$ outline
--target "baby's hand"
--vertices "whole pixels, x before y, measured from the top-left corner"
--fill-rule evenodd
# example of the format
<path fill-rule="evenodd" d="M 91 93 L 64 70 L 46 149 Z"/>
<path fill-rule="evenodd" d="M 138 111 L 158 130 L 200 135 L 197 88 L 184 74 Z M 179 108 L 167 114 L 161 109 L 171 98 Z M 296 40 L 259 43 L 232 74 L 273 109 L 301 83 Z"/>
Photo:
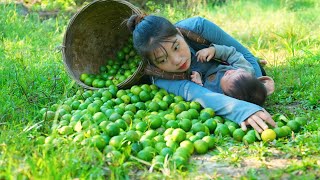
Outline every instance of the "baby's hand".
<path fill-rule="evenodd" d="M 210 61 L 214 56 L 215 54 L 215 47 L 213 46 L 208 47 L 210 48 L 205 48 L 201 50 L 200 50 L 196 53 L 197 59 L 197 61 L 206 62 Z"/>
<path fill-rule="evenodd" d="M 201 86 L 203 86 L 200 74 L 196 71 L 192 71 L 191 77 L 191 81 Z"/>

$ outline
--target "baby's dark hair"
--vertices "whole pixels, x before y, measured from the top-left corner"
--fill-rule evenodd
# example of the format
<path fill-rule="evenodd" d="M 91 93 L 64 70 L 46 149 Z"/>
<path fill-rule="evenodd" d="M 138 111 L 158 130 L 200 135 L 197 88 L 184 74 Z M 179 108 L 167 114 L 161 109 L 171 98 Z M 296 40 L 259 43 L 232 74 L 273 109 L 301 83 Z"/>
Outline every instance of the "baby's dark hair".
<path fill-rule="evenodd" d="M 175 26 L 171 22 L 166 19 L 162 17 L 151 15 L 140 15 L 134 14 L 128 19 L 127 24 L 128 29 L 133 33 L 133 43 L 135 48 L 142 57 L 147 60 L 150 60 L 150 52 L 154 52 L 154 50 L 160 47 L 165 52 L 165 48 L 159 43 L 164 42 L 170 37 L 175 36 L 178 32 Z"/>
<path fill-rule="evenodd" d="M 240 75 L 239 77 L 229 89 L 224 92 L 226 95 L 242 100 L 256 104 L 260 106 L 261 106 L 265 103 L 267 96 L 267 91 L 264 85 L 255 77 L 254 76 L 250 76 Z"/>

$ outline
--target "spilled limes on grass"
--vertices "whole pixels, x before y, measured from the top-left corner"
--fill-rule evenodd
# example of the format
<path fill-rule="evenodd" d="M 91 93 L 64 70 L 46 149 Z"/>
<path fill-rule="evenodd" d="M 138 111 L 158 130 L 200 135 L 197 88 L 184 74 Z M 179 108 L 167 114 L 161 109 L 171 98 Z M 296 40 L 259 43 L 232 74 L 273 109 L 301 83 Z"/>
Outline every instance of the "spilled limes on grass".
<path fill-rule="evenodd" d="M 52 134 L 47 137 L 43 137 L 35 143 L 39 145 L 43 144 L 48 147 L 54 147 L 65 143 L 69 140 L 77 145 L 95 148 L 105 154 L 106 160 L 110 165 L 117 166 L 122 164 L 126 161 L 133 161 L 129 157 L 134 157 L 149 163 L 156 163 L 155 167 L 162 168 L 167 162 L 172 167 L 178 168 L 185 167 L 193 154 L 203 154 L 207 153 L 217 146 L 217 143 L 233 137 L 237 142 L 249 145 L 257 141 L 269 142 L 281 138 L 290 137 L 291 134 L 301 130 L 301 126 L 307 123 L 307 118 L 296 118 L 292 120 L 287 119 L 280 115 L 277 124 L 283 123 L 278 128 L 264 130 L 261 136 L 256 131 L 251 128 L 245 132 L 237 124 L 230 120 L 217 116 L 213 110 L 209 108 L 202 108 L 198 102 L 187 102 L 180 96 L 169 93 L 163 89 L 159 89 L 153 85 L 144 84 L 142 85 L 135 85 L 128 89 L 123 89 L 119 90 L 115 85 L 110 85 L 108 89 L 101 89 L 97 91 L 89 90 L 78 92 L 73 96 L 67 99 L 61 105 L 55 104 L 52 107 L 40 110 L 44 119 L 52 121 Z"/>

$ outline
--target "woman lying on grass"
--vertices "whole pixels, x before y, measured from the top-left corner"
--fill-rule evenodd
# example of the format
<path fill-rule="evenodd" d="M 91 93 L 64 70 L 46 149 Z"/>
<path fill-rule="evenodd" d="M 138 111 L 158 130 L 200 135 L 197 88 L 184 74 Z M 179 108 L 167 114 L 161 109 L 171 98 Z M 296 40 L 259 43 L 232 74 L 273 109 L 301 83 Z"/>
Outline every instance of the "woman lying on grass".
<path fill-rule="evenodd" d="M 191 18 L 178 22 L 175 26 L 165 18 L 151 15 L 146 16 L 138 15 L 132 15 L 129 19 L 127 23 L 128 28 L 133 32 L 133 40 L 134 46 L 140 55 L 152 65 L 168 73 L 184 73 L 189 71 L 198 65 L 196 54 L 197 51 L 209 47 L 204 45 L 200 42 L 190 41 L 182 36 L 177 27 L 187 31 L 194 32 L 212 43 L 235 47 L 237 51 L 243 54 L 247 61 L 253 66 L 255 74 L 258 78 L 262 75 L 261 70 L 254 56 L 243 46 L 217 26 L 208 20 L 201 18 Z M 169 92 L 181 96 L 188 101 L 197 101 L 204 107 L 209 107 L 215 110 L 216 114 L 240 124 L 243 130 L 246 130 L 246 125 L 250 125 L 260 133 L 268 127 L 267 123 L 275 127 L 275 123 L 268 112 L 258 105 L 240 100 L 218 93 L 213 92 L 189 80 L 173 80 L 156 77 L 152 77 L 154 83 L 158 86 L 167 90 Z"/>

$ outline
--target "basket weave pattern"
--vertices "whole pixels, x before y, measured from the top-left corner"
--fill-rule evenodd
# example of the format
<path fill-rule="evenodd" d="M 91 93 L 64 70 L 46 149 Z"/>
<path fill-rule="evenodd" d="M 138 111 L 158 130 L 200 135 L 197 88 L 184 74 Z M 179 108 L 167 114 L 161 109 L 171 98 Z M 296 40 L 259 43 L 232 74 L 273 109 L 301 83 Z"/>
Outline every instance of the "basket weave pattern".
<path fill-rule="evenodd" d="M 105 65 L 108 58 L 114 59 L 116 52 L 127 40 L 131 35 L 124 22 L 127 19 L 134 13 L 138 14 L 142 12 L 134 6 L 126 1 L 114 0 L 101 0 L 90 3 L 73 16 L 69 23 L 64 37 L 63 46 L 63 58 L 65 66 L 69 74 L 78 84 L 87 89 L 99 89 L 87 85 L 80 81 L 80 75 L 83 73 L 98 73 L 100 66 Z M 118 88 L 126 88 L 132 85 L 143 75 L 142 73 L 145 65 L 141 62 L 135 73 L 127 80 L 118 84 Z"/>

